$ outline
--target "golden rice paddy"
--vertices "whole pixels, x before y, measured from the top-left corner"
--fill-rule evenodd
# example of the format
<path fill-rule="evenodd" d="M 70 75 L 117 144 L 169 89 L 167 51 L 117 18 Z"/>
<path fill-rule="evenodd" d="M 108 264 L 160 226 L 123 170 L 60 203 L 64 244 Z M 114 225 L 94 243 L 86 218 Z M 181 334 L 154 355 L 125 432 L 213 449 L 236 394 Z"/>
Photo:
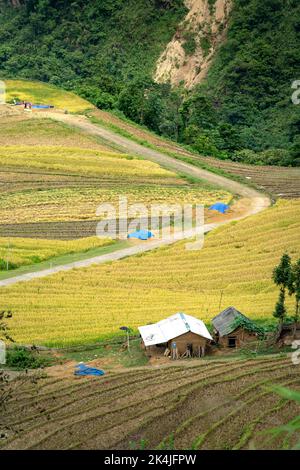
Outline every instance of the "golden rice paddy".
<path fill-rule="evenodd" d="M 186 251 L 184 242 L 146 254 L 107 264 L 54 275 L 49 277 L 1 289 L 2 307 L 11 309 L 14 313 L 11 333 L 20 343 L 40 343 L 52 345 L 63 345 L 88 342 L 118 334 L 119 327 L 125 324 L 135 329 L 140 325 L 159 320 L 177 311 L 182 311 L 200 318 L 207 322 L 223 308 L 233 305 L 252 319 L 270 319 L 278 293 L 271 279 L 272 269 L 286 249 L 295 259 L 300 253 L 300 200 L 280 201 L 273 207 L 255 216 L 221 227 L 207 236 L 202 251 Z M 288 299 L 289 313 L 293 314 L 293 303 Z"/>
<path fill-rule="evenodd" d="M 113 243 L 113 240 L 109 239 L 101 239 L 95 236 L 95 237 L 84 238 L 76 240 L 65 241 L 59 240 L 50 240 L 23 238 L 0 238 L 0 271 L 5 270 L 8 265 L 11 270 L 12 266 L 14 269 L 21 266 L 33 264 L 44 261 L 54 257 L 66 254 L 71 254 L 79 252 L 85 252 L 95 248 L 107 246 Z"/>

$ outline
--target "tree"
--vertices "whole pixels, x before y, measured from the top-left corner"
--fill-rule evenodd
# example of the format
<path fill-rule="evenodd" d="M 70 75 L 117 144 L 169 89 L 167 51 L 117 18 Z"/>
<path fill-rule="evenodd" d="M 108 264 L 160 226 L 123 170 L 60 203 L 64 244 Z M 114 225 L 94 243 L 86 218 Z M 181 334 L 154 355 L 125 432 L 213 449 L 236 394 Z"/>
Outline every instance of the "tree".
<path fill-rule="evenodd" d="M 152 84 L 152 82 L 143 78 L 144 77 L 139 77 L 136 79 L 131 81 L 129 84 L 125 85 L 119 96 L 118 102 L 118 106 L 121 111 L 128 117 L 132 120 L 141 124 L 144 124 L 145 120 L 145 109 L 147 101 Z"/>
<path fill-rule="evenodd" d="M 290 296 L 291 295 L 295 294 L 295 308 L 294 323 L 293 336 L 295 336 L 296 330 L 296 325 L 299 320 L 299 316 L 300 294 L 300 259 L 297 260 L 297 261 L 292 267 L 290 275 L 289 285 L 288 287 Z"/>
<path fill-rule="evenodd" d="M 276 304 L 275 309 L 273 313 L 273 316 L 278 319 L 279 319 L 279 322 L 281 325 L 286 315 L 285 299 L 285 295 L 284 291 L 280 291 L 279 298 Z"/>
<path fill-rule="evenodd" d="M 280 287 L 280 291 L 279 298 L 274 311 L 273 314 L 274 317 L 279 319 L 279 323 L 281 328 L 283 322 L 286 315 L 285 300 L 286 289 L 289 289 L 291 282 L 291 271 L 292 273 L 291 264 L 291 260 L 290 256 L 285 252 L 281 258 L 279 265 L 274 268 L 273 274 L 273 279 L 274 283 Z"/>

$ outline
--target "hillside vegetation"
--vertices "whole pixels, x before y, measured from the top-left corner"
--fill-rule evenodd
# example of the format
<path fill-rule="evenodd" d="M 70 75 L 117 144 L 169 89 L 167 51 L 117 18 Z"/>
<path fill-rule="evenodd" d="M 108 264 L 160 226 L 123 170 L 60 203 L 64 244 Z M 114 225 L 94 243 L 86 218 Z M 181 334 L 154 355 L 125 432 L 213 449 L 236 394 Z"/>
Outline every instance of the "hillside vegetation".
<path fill-rule="evenodd" d="M 1 72 L 13 78 L 17 75 L 21 78 L 34 79 L 70 87 L 76 87 L 95 101 L 97 105 L 109 106 L 113 104 L 124 85 L 129 83 L 133 78 L 151 76 L 155 61 L 158 56 L 175 31 L 178 23 L 183 17 L 186 11 L 183 0 L 123 0 L 91 1 L 77 0 L 70 3 L 66 0 L 26 0 L 13 9 L 10 1 L 1 1 L 0 6 L 0 14 Z"/>
<path fill-rule="evenodd" d="M 200 127 L 206 129 L 205 134 L 216 144 L 224 131 L 226 136 L 232 131 L 231 145 L 232 159 L 249 163 L 284 165 L 300 165 L 300 143 L 299 139 L 300 123 L 300 107 L 292 103 L 291 98 L 293 91 L 291 86 L 300 74 L 300 6 L 297 0 L 288 1 L 280 0 L 235 0 L 228 28 L 227 40 L 222 44 L 208 73 L 207 80 L 198 90 L 199 94 L 208 97 L 207 109 L 211 110 L 208 121 L 200 123 Z"/>
<path fill-rule="evenodd" d="M 76 91 L 99 107 L 122 111 L 129 118 L 148 127 L 158 133 L 191 146 L 200 153 L 247 163 L 278 165 L 299 165 L 299 107 L 291 103 L 292 83 L 300 74 L 299 4 L 297 0 L 249 0 L 234 0 L 220 47 L 216 50 L 207 76 L 203 83 L 187 91 L 181 83 L 173 89 L 169 84 L 156 84 L 153 79 L 158 59 L 172 38 L 182 34 L 181 25 L 188 12 L 183 0 L 111 0 L 107 2 L 75 0 L 70 7 L 66 0 L 27 0 L 23 2 L 14 2 L 19 8 L 12 8 L 10 1 L 3 1 L 0 5 L 0 76 L 42 80 Z M 183 45 L 190 55 L 195 53 L 195 43 L 202 53 L 212 50 L 213 34 L 206 26 L 202 28 L 200 46 L 194 37 L 196 25 L 188 36 L 187 31 Z M 215 1 L 207 0 L 210 11 L 217 7 Z M 192 8 L 195 2 L 191 0 L 187 5 Z"/>
<path fill-rule="evenodd" d="M 3 308 L 12 310 L 14 314 L 11 324 L 11 333 L 18 342 L 57 345 L 91 342 L 118 334 L 119 326 L 125 324 L 133 327 L 157 321 L 179 310 L 200 318 L 207 322 L 223 308 L 232 304 L 252 319 L 270 321 L 278 292 L 271 279 L 272 271 L 285 249 L 293 256 L 299 255 L 300 244 L 299 235 L 300 201 L 280 201 L 277 205 L 257 215 L 218 229 L 207 236 L 202 251 L 187 251 L 183 242 L 142 255 L 109 264 L 82 269 L 8 287 L 1 290 Z M 290 315 L 293 303 L 287 298 Z"/>

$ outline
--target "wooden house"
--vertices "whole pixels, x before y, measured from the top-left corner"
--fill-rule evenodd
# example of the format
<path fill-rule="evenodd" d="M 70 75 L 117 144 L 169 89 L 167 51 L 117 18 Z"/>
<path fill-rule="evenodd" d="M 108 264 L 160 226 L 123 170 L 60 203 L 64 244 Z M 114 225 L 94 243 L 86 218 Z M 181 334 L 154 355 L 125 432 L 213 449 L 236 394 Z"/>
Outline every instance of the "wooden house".
<path fill-rule="evenodd" d="M 212 322 L 214 330 L 214 338 L 216 343 L 223 348 L 237 348 L 245 346 L 246 344 L 257 340 L 260 335 L 259 330 L 255 323 L 233 307 L 229 307 L 213 318 Z"/>
<path fill-rule="evenodd" d="M 139 329 L 142 339 L 142 344 L 148 355 L 156 355 L 160 353 L 175 359 L 182 357 L 201 357 L 205 355 L 207 346 L 213 338 L 202 321 L 192 316 L 181 313 L 177 313 L 157 323 L 140 327 Z"/>

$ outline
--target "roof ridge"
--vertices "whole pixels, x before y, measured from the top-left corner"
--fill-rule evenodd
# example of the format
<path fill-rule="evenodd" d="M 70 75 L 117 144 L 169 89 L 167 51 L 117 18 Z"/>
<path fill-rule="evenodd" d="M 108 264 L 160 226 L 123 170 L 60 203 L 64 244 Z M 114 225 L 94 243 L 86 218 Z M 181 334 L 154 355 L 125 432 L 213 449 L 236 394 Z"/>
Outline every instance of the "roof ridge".
<path fill-rule="evenodd" d="M 184 323 L 186 328 L 187 328 L 187 331 L 191 331 L 191 328 L 189 324 L 187 319 L 186 318 L 186 314 L 183 312 L 179 312 L 179 314 Z"/>

